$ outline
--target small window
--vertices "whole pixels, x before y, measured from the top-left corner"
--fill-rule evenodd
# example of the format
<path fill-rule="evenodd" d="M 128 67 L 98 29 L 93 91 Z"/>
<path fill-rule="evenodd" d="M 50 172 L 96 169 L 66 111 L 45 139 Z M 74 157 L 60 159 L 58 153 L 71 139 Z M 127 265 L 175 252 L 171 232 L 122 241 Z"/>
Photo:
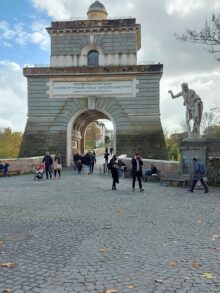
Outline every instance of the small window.
<path fill-rule="evenodd" d="M 99 64 L 99 53 L 96 51 L 90 51 L 88 54 L 88 66 L 98 66 Z"/>

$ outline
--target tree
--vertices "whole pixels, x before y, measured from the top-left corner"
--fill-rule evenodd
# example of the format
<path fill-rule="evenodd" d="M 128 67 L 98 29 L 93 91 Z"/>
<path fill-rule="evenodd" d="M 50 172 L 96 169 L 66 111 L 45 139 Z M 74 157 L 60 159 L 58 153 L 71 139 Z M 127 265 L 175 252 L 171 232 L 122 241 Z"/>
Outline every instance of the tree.
<path fill-rule="evenodd" d="M 209 112 L 204 112 L 202 117 L 201 124 L 201 131 L 203 132 L 210 127 L 214 125 L 218 124 L 218 122 L 219 122 L 217 117 L 213 111 Z"/>
<path fill-rule="evenodd" d="M 181 139 L 185 138 L 185 133 L 177 133 L 169 134 L 169 133 L 165 128 L 164 132 L 165 140 L 167 148 L 168 156 L 169 160 L 180 160 L 180 154 L 179 143 L 183 140 Z"/>
<path fill-rule="evenodd" d="M 18 156 L 22 139 L 22 133 L 20 132 L 13 132 L 10 128 L 6 128 L 2 130 L 0 130 L 0 158 L 15 158 Z"/>
<path fill-rule="evenodd" d="M 208 127 L 204 130 L 203 135 L 206 138 L 220 139 L 220 125 L 212 125 Z"/>
<path fill-rule="evenodd" d="M 92 122 L 88 127 L 86 131 L 85 139 L 86 141 L 86 149 L 88 150 L 92 149 L 96 147 L 96 142 L 102 137 L 101 128 L 98 126 L 101 126 L 101 124 L 96 122 Z"/>
<path fill-rule="evenodd" d="M 177 39 L 185 42 L 189 42 L 203 44 L 208 46 L 209 48 L 209 52 L 212 54 L 216 54 L 220 53 L 220 15 L 213 14 L 211 20 L 206 20 L 206 21 L 203 27 L 199 30 L 187 28 L 185 32 L 181 36 L 176 34 Z M 217 61 L 220 61 L 220 57 L 217 57 Z"/>

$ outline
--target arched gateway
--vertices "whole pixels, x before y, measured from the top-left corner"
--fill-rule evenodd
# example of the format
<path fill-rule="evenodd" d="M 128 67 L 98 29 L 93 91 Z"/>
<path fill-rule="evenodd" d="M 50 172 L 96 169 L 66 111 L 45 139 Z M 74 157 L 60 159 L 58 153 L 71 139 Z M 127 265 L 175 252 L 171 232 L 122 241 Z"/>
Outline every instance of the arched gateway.
<path fill-rule="evenodd" d="M 28 81 L 28 118 L 20 153 L 21 157 L 41 155 L 48 149 L 51 153 L 59 151 L 66 160 L 67 165 L 71 165 L 73 149 L 84 151 L 84 138 L 86 129 L 90 123 L 98 119 L 108 119 L 113 122 L 115 133 L 115 149 L 117 153 L 131 155 L 138 150 L 145 158 L 166 159 L 167 155 L 163 133 L 160 120 L 159 93 L 160 81 L 163 69 L 162 64 L 152 65 L 137 65 L 137 52 L 141 46 L 141 28 L 134 18 L 122 19 L 107 19 L 107 13 L 105 8 L 99 1 L 95 1 L 90 7 L 88 13 L 88 20 L 66 21 L 53 22 L 47 30 L 51 37 L 51 59 L 49 67 L 40 67 L 24 68 L 24 73 Z"/>

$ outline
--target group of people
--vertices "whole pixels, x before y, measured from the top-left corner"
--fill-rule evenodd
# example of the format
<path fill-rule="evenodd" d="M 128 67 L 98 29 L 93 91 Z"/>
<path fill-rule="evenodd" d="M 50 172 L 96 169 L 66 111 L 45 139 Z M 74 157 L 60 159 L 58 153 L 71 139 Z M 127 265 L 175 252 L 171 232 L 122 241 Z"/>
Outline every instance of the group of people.
<path fill-rule="evenodd" d="M 132 168 L 131 173 L 133 179 L 132 182 L 132 190 L 135 191 L 135 188 L 136 178 L 138 181 L 140 192 L 143 192 L 144 190 L 142 186 L 142 176 L 143 172 L 142 168 L 143 164 L 143 161 L 140 155 L 138 153 L 134 155 L 131 161 Z M 116 184 L 119 184 L 119 180 L 120 174 L 119 170 L 121 169 L 121 164 L 123 163 L 122 160 L 118 159 L 116 155 L 114 155 L 108 164 L 108 167 L 111 172 L 113 180 L 112 185 L 112 190 L 116 190 Z"/>
<path fill-rule="evenodd" d="M 0 161 L 0 172 L 2 172 L 5 177 L 8 175 L 9 164 L 6 160 L 5 162 Z"/>
<path fill-rule="evenodd" d="M 89 152 L 88 152 L 84 155 L 80 155 L 79 152 L 77 152 L 73 155 L 74 169 L 79 173 L 77 174 L 81 174 L 83 169 L 87 174 L 93 174 L 94 170 L 94 167 L 96 163 L 96 155 L 95 151 L 91 151 Z"/>
<path fill-rule="evenodd" d="M 136 178 L 138 181 L 140 193 L 141 192 L 145 191 L 144 190 L 142 186 L 143 168 L 143 161 L 139 153 L 136 153 L 133 157 L 131 161 L 131 166 L 132 186 L 132 190 L 135 191 Z M 190 189 L 187 191 L 192 192 L 193 192 L 197 182 L 200 181 L 203 187 L 204 187 L 205 193 L 209 192 L 208 186 L 204 180 L 205 172 L 205 168 L 203 163 L 199 160 L 195 158 L 193 158 L 194 170 L 193 169 L 192 179 L 192 183 Z M 119 180 L 120 174 L 118 170 L 120 170 L 120 159 L 118 159 L 116 155 L 114 155 L 108 164 L 108 167 L 111 172 L 113 180 L 112 185 L 112 190 L 116 190 L 116 184 L 119 184 Z M 145 174 L 146 178 L 155 174 L 158 174 L 158 170 L 156 166 L 153 164 L 151 164 L 151 168 L 150 170 L 146 170 Z"/>
<path fill-rule="evenodd" d="M 49 152 L 46 152 L 46 153 L 42 161 L 43 164 L 44 162 L 46 177 L 46 179 L 52 179 L 52 175 L 54 172 L 54 179 L 56 179 L 58 174 L 58 178 L 62 177 L 61 176 L 62 165 L 61 160 L 61 155 L 59 154 L 55 155 L 54 160 L 53 159 Z M 42 165 L 39 167 L 42 168 Z M 42 169 L 38 170 L 39 171 Z"/>

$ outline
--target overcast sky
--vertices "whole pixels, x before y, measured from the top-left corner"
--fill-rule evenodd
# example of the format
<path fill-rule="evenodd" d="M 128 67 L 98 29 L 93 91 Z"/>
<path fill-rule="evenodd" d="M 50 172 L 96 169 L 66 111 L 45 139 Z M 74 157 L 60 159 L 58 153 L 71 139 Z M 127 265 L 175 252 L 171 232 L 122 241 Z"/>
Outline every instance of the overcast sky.
<path fill-rule="evenodd" d="M 164 72 L 161 82 L 161 116 L 163 126 L 171 130 L 180 129 L 180 124 L 184 119 L 185 110 L 182 99 L 172 100 L 167 92 L 170 88 L 175 92 L 180 91 L 181 82 L 188 82 L 190 87 L 194 89 L 201 97 L 206 111 L 220 103 L 219 95 L 220 91 L 220 63 L 216 61 L 215 56 L 208 53 L 206 48 L 198 45 L 187 43 L 181 43 L 174 38 L 174 32 L 181 34 L 186 27 L 195 28 L 202 27 L 206 19 L 210 19 L 213 12 L 220 14 L 220 0 L 128 0 L 124 1 L 112 0 L 102 0 L 110 17 L 122 17 L 131 16 L 137 18 L 137 22 L 142 25 L 142 48 L 138 55 L 138 61 L 152 61 L 164 64 Z M 50 52 L 50 40 L 45 28 L 49 26 L 52 20 L 67 20 L 71 18 L 85 18 L 88 8 L 94 1 L 88 0 L 0 0 L 0 7 L 0 127 L 10 127 L 14 130 L 24 131 L 27 109 L 27 89 L 26 80 L 22 74 L 22 68 L 27 64 L 49 64 Z"/>

